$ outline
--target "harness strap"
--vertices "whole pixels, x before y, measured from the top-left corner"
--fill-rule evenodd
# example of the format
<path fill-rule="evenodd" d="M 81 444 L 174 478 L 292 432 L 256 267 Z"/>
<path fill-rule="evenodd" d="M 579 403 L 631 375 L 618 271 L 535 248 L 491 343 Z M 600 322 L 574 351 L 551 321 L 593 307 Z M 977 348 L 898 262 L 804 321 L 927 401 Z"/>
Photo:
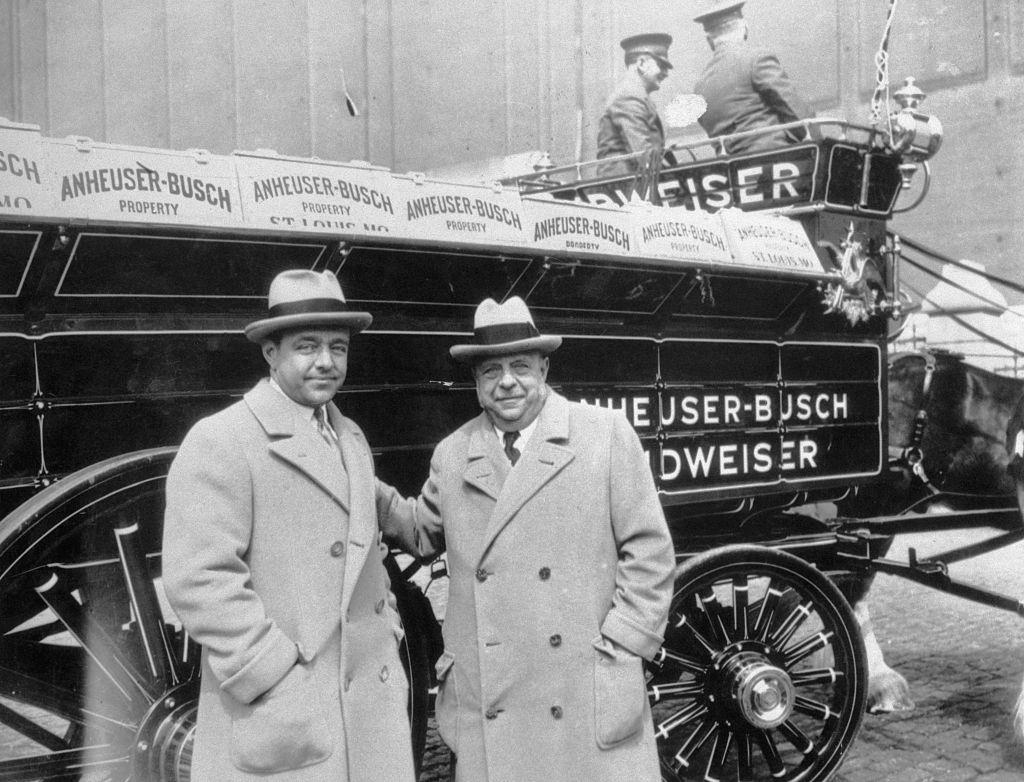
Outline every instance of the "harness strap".
<path fill-rule="evenodd" d="M 934 352 L 924 350 L 917 353 L 925 360 L 925 372 L 922 387 L 922 398 L 921 405 L 915 417 L 909 443 L 902 449 L 896 463 L 908 467 L 915 476 L 934 494 L 939 494 L 940 490 L 932 483 L 924 468 L 923 461 L 923 453 L 921 446 L 928 421 L 927 407 L 930 400 L 930 394 L 933 377 L 937 366 L 937 361 Z"/>

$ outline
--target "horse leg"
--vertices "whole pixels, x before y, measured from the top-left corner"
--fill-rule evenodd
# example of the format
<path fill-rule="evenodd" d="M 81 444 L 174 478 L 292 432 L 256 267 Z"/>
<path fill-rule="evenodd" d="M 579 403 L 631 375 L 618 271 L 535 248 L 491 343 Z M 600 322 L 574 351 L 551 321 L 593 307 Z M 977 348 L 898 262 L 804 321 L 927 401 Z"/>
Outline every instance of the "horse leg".
<path fill-rule="evenodd" d="M 866 650 L 869 676 L 867 709 L 869 713 L 883 713 L 912 710 L 915 704 L 911 698 L 909 685 L 905 677 L 890 667 L 885 661 L 873 628 L 866 595 L 854 604 L 854 612 L 860 627 Z"/>

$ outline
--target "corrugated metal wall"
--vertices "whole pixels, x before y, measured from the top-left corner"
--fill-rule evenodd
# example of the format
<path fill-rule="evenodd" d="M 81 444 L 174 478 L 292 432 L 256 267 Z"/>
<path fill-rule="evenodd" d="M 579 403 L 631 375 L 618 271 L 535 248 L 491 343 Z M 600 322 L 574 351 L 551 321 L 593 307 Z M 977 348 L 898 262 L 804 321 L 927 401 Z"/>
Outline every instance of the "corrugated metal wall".
<path fill-rule="evenodd" d="M 662 30 L 675 36 L 672 55 L 676 68 L 655 99 L 662 104 L 690 89 L 709 54 L 701 29 L 693 23 L 694 0 L 137 0 L 0 0 L 0 116 L 40 125 L 47 136 L 82 135 L 109 142 L 175 148 L 201 147 L 216 152 L 265 147 L 286 154 L 344 160 L 362 159 L 401 170 L 455 170 L 472 162 L 535 149 L 548 150 L 557 163 L 593 156 L 597 121 L 605 96 L 622 69 L 618 40 L 637 31 Z M 892 79 L 913 73 L 930 96 L 924 106 L 939 115 L 947 128 L 947 142 L 935 163 L 936 183 L 925 206 L 900 221 L 909 232 L 948 250 L 1014 271 L 1024 248 L 1024 230 L 1018 223 L 1024 202 L 1017 185 L 1024 177 L 1024 152 L 1016 137 L 1024 112 L 1024 19 L 1020 0 L 899 0 L 891 41 Z M 745 11 L 755 40 L 775 50 L 818 112 L 864 122 L 875 75 L 874 57 L 890 3 L 885 0 L 749 0 Z M 351 118 L 345 107 L 342 72 L 361 116 Z"/>

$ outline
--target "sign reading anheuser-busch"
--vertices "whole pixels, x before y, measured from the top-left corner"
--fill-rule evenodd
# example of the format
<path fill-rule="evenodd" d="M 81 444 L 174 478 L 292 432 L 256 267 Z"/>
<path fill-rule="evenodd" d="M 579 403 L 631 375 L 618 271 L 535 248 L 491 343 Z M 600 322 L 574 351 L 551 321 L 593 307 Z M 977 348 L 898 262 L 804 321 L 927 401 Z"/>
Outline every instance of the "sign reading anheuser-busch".
<path fill-rule="evenodd" d="M 621 256 L 635 254 L 636 244 L 631 216 L 620 210 L 594 207 L 570 202 L 556 201 L 544 198 L 523 198 L 523 208 L 527 219 L 526 237 L 532 247 L 541 250 L 568 251 L 574 254 L 585 254 Z"/>
<path fill-rule="evenodd" d="M 50 171 L 44 153 L 38 126 L 14 123 L 0 117 L 0 215 L 18 215 L 42 217 L 60 217 L 53 205 L 49 183 Z"/>
<path fill-rule="evenodd" d="M 399 205 L 392 187 L 393 178 L 388 170 L 369 166 L 347 165 L 316 160 L 272 156 L 258 153 L 236 152 L 234 156 L 246 223 L 250 226 L 288 231 L 365 235 L 391 234 L 395 231 Z"/>
<path fill-rule="evenodd" d="M 506 188 L 442 182 L 411 176 L 393 176 L 391 187 L 398 205 L 397 231 L 401 235 L 418 240 L 482 244 L 501 243 L 522 244 L 526 241 L 521 201 L 517 190 Z"/>
<path fill-rule="evenodd" d="M 732 260 L 723 226 L 716 217 L 702 212 L 691 213 L 680 210 L 661 208 L 638 208 L 633 212 L 637 227 L 638 251 L 641 255 L 716 264 L 730 264 Z"/>
<path fill-rule="evenodd" d="M 790 272 L 809 273 L 819 275 L 825 272 L 822 262 L 810 241 L 802 224 L 795 220 L 777 215 L 749 213 L 731 209 L 718 213 L 726 232 L 735 263 L 744 266 Z"/>
<path fill-rule="evenodd" d="M 83 138 L 45 139 L 46 152 L 56 180 L 54 187 L 60 207 L 69 217 L 98 222 L 135 222 L 148 224 L 203 225 L 214 227 L 241 227 L 242 216 L 233 161 L 229 157 L 210 154 L 202 150 L 176 151 L 99 144 Z"/>

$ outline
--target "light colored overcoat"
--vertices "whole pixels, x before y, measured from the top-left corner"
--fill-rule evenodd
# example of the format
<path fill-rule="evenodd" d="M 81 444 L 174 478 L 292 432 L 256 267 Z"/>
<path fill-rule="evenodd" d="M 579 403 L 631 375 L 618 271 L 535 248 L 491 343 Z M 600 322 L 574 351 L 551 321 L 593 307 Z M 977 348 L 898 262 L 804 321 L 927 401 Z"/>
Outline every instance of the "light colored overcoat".
<path fill-rule="evenodd" d="M 446 547 L 450 582 L 444 628 L 445 651 L 437 665 L 441 684 L 435 712 L 441 736 L 457 755 L 457 782 L 658 782 L 660 776 L 640 657 L 651 657 L 660 646 L 671 596 L 674 567 L 673 548 L 647 460 L 636 435 L 622 414 L 577 404 L 551 392 L 518 463 L 512 469 L 486 416 L 482 414 L 439 443 L 433 455 L 429 478 L 418 501 L 405 501 L 382 494 L 380 514 L 385 536 L 425 555 Z"/>
<path fill-rule="evenodd" d="M 235 405 L 196 424 L 186 437 L 168 475 L 163 550 L 163 580 L 168 600 L 192 637 L 203 645 L 202 681 L 192 775 L 193 782 L 237 782 L 269 779 L 292 782 L 413 782 L 413 771 L 406 705 L 408 689 L 397 648 L 402 631 L 385 570 L 376 516 L 372 456 L 361 431 L 331 404 L 328 415 L 340 439 L 341 460 L 291 402 L 264 380 Z"/>

